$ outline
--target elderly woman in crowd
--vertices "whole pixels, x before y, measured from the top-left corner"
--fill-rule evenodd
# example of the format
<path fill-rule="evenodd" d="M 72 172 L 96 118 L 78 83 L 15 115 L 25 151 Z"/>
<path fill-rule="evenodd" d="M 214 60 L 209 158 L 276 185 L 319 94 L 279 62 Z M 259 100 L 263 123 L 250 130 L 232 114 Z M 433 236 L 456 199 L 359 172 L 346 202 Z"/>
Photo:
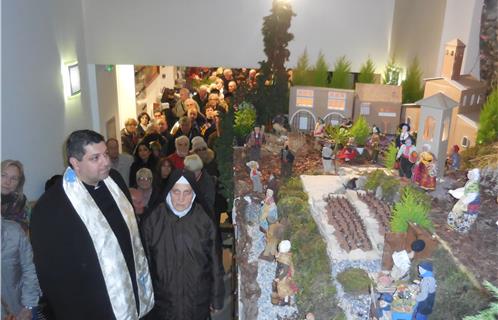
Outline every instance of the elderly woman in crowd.
<path fill-rule="evenodd" d="M 125 127 L 121 131 L 121 136 L 122 152 L 124 153 L 133 154 L 135 148 L 138 141 L 137 130 L 137 121 L 132 118 L 128 118 L 125 123 Z"/>
<path fill-rule="evenodd" d="M 3 218 L 18 222 L 25 231 L 28 230 L 30 215 L 30 208 L 25 195 L 23 193 L 23 188 L 25 181 L 24 169 L 22 163 L 16 160 L 4 160 L 1 164 L 1 214 Z"/>
<path fill-rule="evenodd" d="M 166 187 L 169 178 L 174 169 L 174 167 L 171 161 L 166 157 L 161 157 L 156 168 L 154 181 L 158 189 L 162 192 Z"/>
<path fill-rule="evenodd" d="M 220 245 L 216 227 L 213 221 L 207 214 L 202 200 L 197 196 L 200 192 L 192 174 L 185 172 L 175 171 L 171 176 L 166 191 L 166 198 L 150 215 L 141 226 L 144 239 L 144 246 L 149 255 L 151 266 L 151 274 L 155 296 L 155 306 L 151 314 L 150 319 L 173 320 L 207 320 L 210 313 L 222 309 L 224 296 L 223 269 L 220 251 Z"/>
<path fill-rule="evenodd" d="M 186 136 L 179 136 L 179 137 L 175 139 L 175 145 L 176 151 L 168 157 L 168 159 L 173 165 L 175 169 L 183 170 L 184 166 L 184 158 L 188 155 L 190 147 L 190 141 L 188 137 Z"/>
<path fill-rule="evenodd" d="M 137 188 L 142 194 L 143 199 L 144 211 L 142 216 L 142 220 L 144 218 L 155 208 L 159 201 L 159 190 L 154 184 L 153 174 L 151 170 L 147 168 L 142 168 L 137 171 L 136 177 L 137 181 Z"/>
<path fill-rule="evenodd" d="M 130 168 L 130 177 L 129 179 L 130 183 L 130 187 L 137 187 L 136 175 L 138 170 L 142 168 L 147 168 L 153 171 L 157 163 L 157 158 L 153 154 L 149 143 L 144 142 L 140 142 L 137 146 L 134 156 L 134 161 Z"/>

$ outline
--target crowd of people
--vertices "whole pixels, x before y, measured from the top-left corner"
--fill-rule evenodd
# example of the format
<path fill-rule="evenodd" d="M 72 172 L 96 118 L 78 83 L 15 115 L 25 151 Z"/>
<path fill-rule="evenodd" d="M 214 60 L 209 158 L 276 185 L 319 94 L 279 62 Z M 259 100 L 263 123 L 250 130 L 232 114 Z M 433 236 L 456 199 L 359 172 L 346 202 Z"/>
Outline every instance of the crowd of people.
<path fill-rule="evenodd" d="M 2 161 L 2 319 L 36 319 L 39 315 L 53 319 L 208 319 L 210 314 L 223 308 L 224 290 L 221 251 L 220 214 L 227 209 L 227 201 L 222 195 L 214 144 L 220 133 L 220 123 L 243 76 L 239 73 L 236 80 L 230 69 L 225 69 L 211 86 L 201 85 L 195 93 L 187 88 L 180 89 L 178 96 L 170 89 L 164 89 L 159 106 L 151 114 L 140 112 L 135 119 L 127 119 L 121 132 L 121 143 L 115 138 L 106 139 L 98 133 L 90 130 L 73 131 L 66 141 L 67 167 L 63 175 L 56 175 L 47 180 L 45 191 L 32 210 L 23 192 L 25 178 L 22 162 L 11 160 Z M 251 69 L 247 74 L 247 83 L 255 79 L 255 72 Z"/>

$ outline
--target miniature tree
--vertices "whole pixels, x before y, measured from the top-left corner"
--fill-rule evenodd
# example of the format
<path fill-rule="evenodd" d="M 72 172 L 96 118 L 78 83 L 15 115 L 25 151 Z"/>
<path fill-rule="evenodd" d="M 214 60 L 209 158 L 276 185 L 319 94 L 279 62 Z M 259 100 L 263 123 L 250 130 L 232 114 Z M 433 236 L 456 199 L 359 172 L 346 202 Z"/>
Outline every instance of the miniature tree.
<path fill-rule="evenodd" d="M 477 135 L 477 140 L 479 144 L 486 144 L 494 142 L 498 139 L 498 88 L 495 88 L 489 96 L 480 114 L 480 120 L 479 127 Z"/>
<path fill-rule="evenodd" d="M 423 98 L 424 87 L 423 87 L 421 78 L 422 76 L 422 72 L 419 67 L 418 59 L 415 57 L 407 71 L 406 79 L 402 83 L 402 103 L 413 103 Z"/>
<path fill-rule="evenodd" d="M 375 81 L 375 66 L 373 62 L 370 57 L 369 57 L 365 63 L 361 66 L 358 78 L 358 83 L 374 83 Z"/>
<path fill-rule="evenodd" d="M 215 143 L 215 149 L 220 171 L 221 192 L 227 200 L 228 208 L 229 212 L 233 203 L 233 188 L 234 184 L 233 175 L 233 148 L 232 148 L 234 137 L 233 129 L 234 115 L 233 107 L 231 105 L 228 111 L 221 120 L 221 132 Z"/>
<path fill-rule="evenodd" d="M 297 66 L 293 71 L 293 84 L 297 86 L 299 85 L 302 86 L 306 86 L 310 85 L 310 71 L 309 60 L 307 50 L 306 48 L 303 53 L 298 59 Z"/>
<path fill-rule="evenodd" d="M 366 144 L 368 137 L 370 133 L 370 129 L 368 125 L 367 121 L 364 116 L 360 116 L 354 123 L 350 131 L 351 135 L 355 138 L 356 143 L 360 146 L 364 146 Z"/>
<path fill-rule="evenodd" d="M 492 302 L 487 309 L 483 310 L 478 314 L 475 316 L 468 316 L 463 319 L 465 320 L 478 320 L 497 319 L 498 317 L 498 302 Z M 498 300 L 498 288 L 494 286 L 489 282 L 485 280 L 484 285 L 493 295 L 495 300 Z"/>
<path fill-rule="evenodd" d="M 333 88 L 346 89 L 350 89 L 352 88 L 350 80 L 350 73 L 351 61 L 347 60 L 346 56 L 342 56 L 336 60 L 333 73 L 331 82 L 329 86 Z"/>
<path fill-rule="evenodd" d="M 398 85 L 399 83 L 399 76 L 402 70 L 396 63 L 395 59 L 395 55 L 393 55 L 388 63 L 384 72 L 383 84 L 394 85 Z"/>
<path fill-rule="evenodd" d="M 317 59 L 315 66 L 312 71 L 313 79 L 313 85 L 319 87 L 327 87 L 328 85 L 328 75 L 329 67 L 325 60 L 325 58 L 322 52 L 320 52 Z"/>
<path fill-rule="evenodd" d="M 415 223 L 424 229 L 432 231 L 434 228 L 432 222 L 428 216 L 428 212 L 431 204 L 424 203 L 424 200 L 415 193 L 413 189 L 404 187 L 401 193 L 401 201 L 395 204 L 391 221 L 391 228 L 392 232 L 400 233 L 408 231 L 408 222 Z"/>
<path fill-rule="evenodd" d="M 288 112 L 288 99 L 289 97 L 288 74 L 284 63 L 289 60 L 290 52 L 287 47 L 289 42 L 295 37 L 289 31 L 292 18 L 295 15 L 292 10 L 290 3 L 276 0 L 273 0 L 271 14 L 263 18 L 263 25 L 262 29 L 264 46 L 264 51 L 268 60 L 260 62 L 260 75 L 257 80 L 257 87 L 250 100 L 254 105 L 257 111 L 258 122 L 270 124 L 273 116 Z"/>
<path fill-rule="evenodd" d="M 395 161 L 396 163 L 396 158 L 398 150 L 394 142 L 391 142 L 388 147 L 388 148 L 384 157 L 384 166 L 388 169 L 394 169 Z"/>
<path fill-rule="evenodd" d="M 256 119 L 256 112 L 253 105 L 247 102 L 242 102 L 239 106 L 238 110 L 235 112 L 234 133 L 237 139 L 244 139 L 250 133 L 254 126 Z"/>

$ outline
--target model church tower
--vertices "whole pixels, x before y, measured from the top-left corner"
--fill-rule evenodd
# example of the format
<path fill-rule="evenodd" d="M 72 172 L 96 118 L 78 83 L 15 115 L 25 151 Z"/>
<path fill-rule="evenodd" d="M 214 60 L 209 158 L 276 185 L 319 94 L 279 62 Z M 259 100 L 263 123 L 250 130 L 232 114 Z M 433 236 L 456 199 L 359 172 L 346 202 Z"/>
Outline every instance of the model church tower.
<path fill-rule="evenodd" d="M 456 39 L 447 43 L 446 42 L 442 71 L 442 76 L 448 80 L 457 80 L 460 76 L 460 75 L 465 47 L 464 43 L 458 39 Z"/>

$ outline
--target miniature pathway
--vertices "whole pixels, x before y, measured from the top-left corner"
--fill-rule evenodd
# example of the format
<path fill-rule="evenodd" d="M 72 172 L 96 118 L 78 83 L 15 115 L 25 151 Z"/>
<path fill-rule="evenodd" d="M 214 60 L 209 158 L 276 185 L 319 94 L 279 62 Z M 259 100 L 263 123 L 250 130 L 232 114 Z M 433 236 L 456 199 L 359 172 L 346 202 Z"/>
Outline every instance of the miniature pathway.
<path fill-rule="evenodd" d="M 256 262 L 258 266 L 257 281 L 261 289 L 261 293 L 258 302 L 258 313 L 257 320 L 263 320 L 287 319 L 298 313 L 297 306 L 276 306 L 271 303 L 272 282 L 275 277 L 277 263 L 265 261 L 258 258 L 265 248 L 265 236 L 259 229 L 259 217 L 261 206 L 260 202 L 255 203 L 253 198 L 247 196 L 243 198 L 247 202 L 251 201 L 246 207 L 245 213 L 246 228 L 249 236 L 252 240 L 252 244 L 248 259 L 248 263 Z"/>
<path fill-rule="evenodd" d="M 383 238 L 380 234 L 379 230 L 379 226 L 376 220 L 370 212 L 365 203 L 359 200 L 356 192 L 351 190 L 345 190 L 343 184 L 353 177 L 359 175 L 355 168 L 350 167 L 340 168 L 340 176 L 321 175 L 315 176 L 310 176 L 302 175 L 301 179 L 303 183 L 304 189 L 308 194 L 311 213 L 327 245 L 327 253 L 331 262 L 332 268 L 331 272 L 337 288 L 337 298 L 348 319 L 368 319 L 370 303 L 370 295 L 353 296 L 346 294 L 338 281 L 335 281 L 335 277 L 344 270 L 350 268 L 362 268 L 370 274 L 375 274 L 381 270 L 381 261 L 383 246 Z M 330 196 L 344 197 L 351 203 L 358 213 L 364 223 L 368 237 L 372 245 L 372 249 L 368 251 L 364 251 L 360 249 L 355 249 L 348 252 L 341 248 L 339 242 L 334 234 L 336 231 L 329 222 L 326 211 L 327 199 Z M 362 171 L 370 169 L 362 167 Z"/>

